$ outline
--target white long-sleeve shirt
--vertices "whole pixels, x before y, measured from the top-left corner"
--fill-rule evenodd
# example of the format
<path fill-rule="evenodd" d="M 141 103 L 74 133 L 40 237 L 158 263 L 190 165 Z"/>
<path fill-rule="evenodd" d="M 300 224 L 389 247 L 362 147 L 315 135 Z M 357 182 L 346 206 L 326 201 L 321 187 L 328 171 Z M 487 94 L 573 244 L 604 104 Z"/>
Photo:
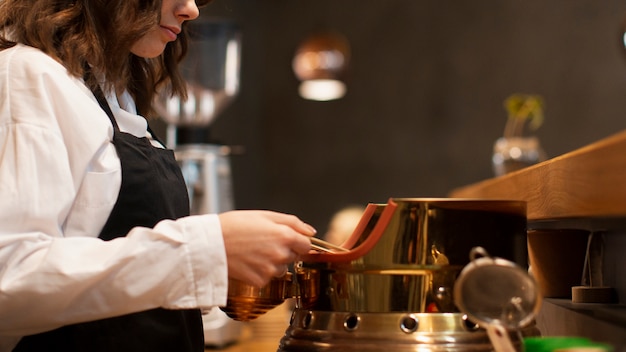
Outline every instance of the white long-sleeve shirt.
<path fill-rule="evenodd" d="M 227 282 L 226 256 L 219 221 L 217 215 L 202 215 L 160 222 L 153 228 L 135 228 L 125 237 L 104 241 L 97 238 L 117 198 L 121 182 L 120 162 L 112 142 L 113 128 L 109 119 L 81 79 L 69 76 L 64 67 L 37 49 L 21 45 L 0 52 L 0 351 L 9 350 L 22 336 L 52 329 L 67 324 L 98 319 L 158 307 L 176 309 L 222 305 L 226 304 Z M 138 115 L 129 95 L 107 98 L 121 130 L 142 137 L 148 133 L 145 119 Z"/>

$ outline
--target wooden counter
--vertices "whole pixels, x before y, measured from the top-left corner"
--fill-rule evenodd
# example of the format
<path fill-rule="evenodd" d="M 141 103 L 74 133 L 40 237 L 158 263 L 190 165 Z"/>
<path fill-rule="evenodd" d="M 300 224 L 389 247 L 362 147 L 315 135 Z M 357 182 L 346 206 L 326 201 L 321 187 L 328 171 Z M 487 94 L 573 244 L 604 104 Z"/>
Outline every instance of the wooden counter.
<path fill-rule="evenodd" d="M 293 308 L 293 300 L 287 300 L 286 302 L 254 320 L 245 323 L 241 338 L 236 343 L 219 348 L 213 347 L 207 347 L 205 351 L 210 352 L 276 352 L 279 346 L 280 341 L 289 325 L 289 322 Z"/>
<path fill-rule="evenodd" d="M 626 131 L 617 134 L 582 148 L 528 168 L 505 175 L 453 190 L 449 196 L 455 198 L 477 198 L 523 200 L 527 202 L 529 221 L 549 219 L 590 217 L 626 217 Z"/>

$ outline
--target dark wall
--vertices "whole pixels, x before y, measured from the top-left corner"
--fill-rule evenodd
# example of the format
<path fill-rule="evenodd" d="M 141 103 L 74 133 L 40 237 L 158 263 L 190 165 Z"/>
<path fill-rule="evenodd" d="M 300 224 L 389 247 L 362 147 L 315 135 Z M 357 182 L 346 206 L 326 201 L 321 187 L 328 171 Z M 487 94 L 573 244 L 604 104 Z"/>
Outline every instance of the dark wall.
<path fill-rule="evenodd" d="M 537 133 L 548 155 L 554 157 L 615 133 L 626 127 L 626 61 L 620 41 L 620 29 L 626 10 L 626 2 L 614 0 L 484 0 L 216 0 L 203 11 L 203 16 L 235 19 L 243 29 L 243 51 L 241 94 L 212 127 L 212 136 L 225 144 L 245 146 L 246 153 L 232 157 L 236 206 L 240 208 L 266 208 L 297 214 L 323 232 L 331 215 L 344 205 L 385 202 L 390 197 L 443 197 L 454 188 L 492 177 L 491 154 L 494 141 L 502 135 L 507 116 L 502 101 L 513 93 L 541 94 L 546 101 L 546 120 Z M 297 82 L 290 65 L 297 44 L 315 29 L 337 29 L 349 39 L 353 51 L 346 97 L 330 102 L 309 102 L 297 96 Z"/>

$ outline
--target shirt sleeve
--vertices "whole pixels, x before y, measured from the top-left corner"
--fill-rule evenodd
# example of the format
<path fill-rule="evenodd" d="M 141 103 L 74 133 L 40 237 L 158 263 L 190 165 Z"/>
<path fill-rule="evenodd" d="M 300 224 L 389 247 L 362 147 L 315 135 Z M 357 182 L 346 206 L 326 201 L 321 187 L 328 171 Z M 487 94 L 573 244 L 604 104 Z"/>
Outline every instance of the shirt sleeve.
<path fill-rule="evenodd" d="M 227 287 L 226 257 L 218 215 L 199 215 L 176 220 L 164 220 L 152 228 L 134 228 L 127 236 L 110 241 L 99 240 L 97 232 L 75 225 L 70 236 L 67 224 L 76 207 L 90 208 L 94 217 L 84 217 L 83 223 L 105 220 L 115 201 L 118 189 L 109 189 L 110 183 L 97 183 L 98 178 L 107 179 L 119 169 L 101 170 L 94 168 L 95 162 L 110 145 L 110 122 L 81 81 L 68 76 L 63 67 L 35 49 L 20 47 L 0 51 L 0 347 L 3 338 L 33 334 L 76 322 L 89 321 L 159 307 L 174 309 L 203 308 L 225 304 Z M 93 184 L 85 197 L 77 197 L 83 191 L 88 174 Z"/>

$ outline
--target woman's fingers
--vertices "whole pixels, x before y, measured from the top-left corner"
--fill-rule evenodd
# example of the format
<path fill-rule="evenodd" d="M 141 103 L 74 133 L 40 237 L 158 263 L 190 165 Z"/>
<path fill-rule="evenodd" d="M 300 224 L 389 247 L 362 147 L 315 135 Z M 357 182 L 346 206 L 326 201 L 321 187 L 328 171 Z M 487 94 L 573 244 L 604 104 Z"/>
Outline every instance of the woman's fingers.
<path fill-rule="evenodd" d="M 294 215 L 276 212 L 270 211 L 261 211 L 270 219 L 276 223 L 285 225 L 300 233 L 310 237 L 315 235 L 317 233 L 316 229 L 312 226 L 304 222 L 296 216 Z"/>
<path fill-rule="evenodd" d="M 231 211 L 220 215 L 221 222 L 228 263 L 229 276 L 261 287 L 274 277 L 284 275 L 288 264 L 295 262 L 300 255 L 308 253 L 311 245 L 309 237 L 315 234 L 316 230 L 295 216 L 268 211 Z"/>

